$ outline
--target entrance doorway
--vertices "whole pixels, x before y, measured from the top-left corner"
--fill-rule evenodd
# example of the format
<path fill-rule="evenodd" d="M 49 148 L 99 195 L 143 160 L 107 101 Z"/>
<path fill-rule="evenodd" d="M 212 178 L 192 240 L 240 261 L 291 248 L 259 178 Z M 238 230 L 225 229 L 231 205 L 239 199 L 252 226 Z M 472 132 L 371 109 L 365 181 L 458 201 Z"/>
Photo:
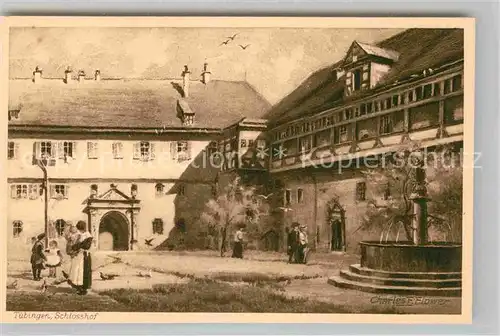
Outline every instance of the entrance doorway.
<path fill-rule="evenodd" d="M 129 249 L 129 224 L 127 218 L 121 213 L 117 211 L 110 211 L 102 217 L 99 227 L 99 233 L 98 246 L 99 250 L 112 251 L 125 251 Z"/>
<path fill-rule="evenodd" d="M 330 227 L 330 250 L 336 252 L 345 252 L 346 250 L 345 220 L 345 211 L 342 207 L 337 200 L 331 200 L 328 204 L 328 224 Z"/>
<path fill-rule="evenodd" d="M 333 219 L 331 222 L 331 251 L 344 251 L 343 232 L 343 226 L 341 220 L 337 218 L 338 219 Z"/>

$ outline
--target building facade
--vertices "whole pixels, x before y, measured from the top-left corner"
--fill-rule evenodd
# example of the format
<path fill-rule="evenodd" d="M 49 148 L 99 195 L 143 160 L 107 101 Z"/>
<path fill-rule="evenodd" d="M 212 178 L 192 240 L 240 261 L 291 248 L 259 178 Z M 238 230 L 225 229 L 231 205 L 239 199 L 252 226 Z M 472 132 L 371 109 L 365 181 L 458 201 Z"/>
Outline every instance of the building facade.
<path fill-rule="evenodd" d="M 11 79 L 9 98 L 8 180 L 10 191 L 8 219 L 12 241 L 23 241 L 43 231 L 45 202 L 43 197 L 44 175 L 38 164 L 43 158 L 47 164 L 48 219 L 57 237 L 65 226 L 80 219 L 86 220 L 95 239 L 95 248 L 103 250 L 125 250 L 155 247 L 163 243 L 175 228 L 196 225 L 207 201 L 235 176 L 243 176 L 245 183 L 265 185 L 273 211 L 274 228 L 262 236 L 263 241 L 270 238 L 269 249 L 285 248 L 286 229 L 294 220 L 307 225 L 312 246 L 317 249 L 343 252 L 356 251 L 359 240 L 369 239 L 371 233 L 359 230 L 367 205 L 367 185 L 358 159 L 391 152 L 407 141 L 418 141 L 422 146 L 431 148 L 443 144 L 455 144 L 460 147 L 463 140 L 463 32 L 458 29 L 411 29 L 374 45 L 354 41 L 343 59 L 314 73 L 299 87 L 272 108 L 248 83 L 212 80 L 206 63 L 201 70 L 201 81 L 191 80 L 191 70 L 186 66 L 180 79 L 164 80 L 105 80 L 97 70 L 89 79 L 82 70 L 75 78 L 69 68 L 62 79 L 46 79 L 40 68 L 36 68 L 31 79 Z"/>
<path fill-rule="evenodd" d="M 64 78 L 54 79 L 44 78 L 41 68 L 37 68 L 30 79 L 14 79 L 10 81 L 8 163 L 9 202 L 8 209 L 9 236 L 14 243 L 27 241 L 44 230 L 44 213 L 46 205 L 51 238 L 61 238 L 66 226 L 85 219 L 94 238 L 95 249 L 104 250 L 124 250 L 151 248 L 163 243 L 176 229 L 183 231 L 197 222 L 205 204 L 215 194 L 220 175 L 232 172 L 244 164 L 235 154 L 244 142 L 255 142 L 266 123 L 253 117 L 260 117 L 271 107 L 248 83 L 211 80 L 205 63 L 200 81 L 190 79 L 190 71 L 186 66 L 180 79 L 166 80 L 133 80 L 103 79 L 99 70 L 89 79 L 82 70 L 75 77 L 70 69 L 65 71 Z M 220 149 L 227 157 L 226 161 L 213 154 Z M 47 184 L 47 203 L 43 196 Z M 45 181 L 43 167 L 47 172 Z"/>
<path fill-rule="evenodd" d="M 370 45 L 354 41 L 342 60 L 314 74 L 279 104 L 268 113 L 269 125 L 268 132 L 273 153 L 270 162 L 269 171 L 284 196 L 281 202 L 290 209 L 284 213 L 282 221 L 287 225 L 294 221 L 307 224 L 311 243 L 319 250 L 357 252 L 359 240 L 379 239 L 380 232 L 368 232 L 360 230 L 367 207 L 367 182 L 363 173 L 366 168 L 365 158 L 375 158 L 395 151 L 407 142 L 417 142 L 423 147 L 432 149 L 440 145 L 451 144 L 458 149 L 463 145 L 463 31 L 457 30 L 410 29 L 376 45 Z"/>

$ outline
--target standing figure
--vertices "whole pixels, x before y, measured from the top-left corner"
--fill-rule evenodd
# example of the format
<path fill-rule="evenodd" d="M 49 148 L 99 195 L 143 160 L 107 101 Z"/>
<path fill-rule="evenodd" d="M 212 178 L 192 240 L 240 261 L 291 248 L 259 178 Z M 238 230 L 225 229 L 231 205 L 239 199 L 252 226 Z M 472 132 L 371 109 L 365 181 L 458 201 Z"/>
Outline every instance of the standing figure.
<path fill-rule="evenodd" d="M 242 259 L 243 257 L 243 243 L 244 227 L 240 225 L 234 236 L 234 241 L 232 258 L 238 258 Z"/>
<path fill-rule="evenodd" d="M 41 278 L 41 272 L 44 268 L 44 264 L 47 258 L 44 253 L 44 245 L 43 241 L 46 235 L 43 233 L 38 235 L 34 244 L 32 248 L 30 261 L 32 266 L 33 279 L 38 282 Z"/>
<path fill-rule="evenodd" d="M 76 226 L 76 227 L 79 232 L 79 237 L 77 242 L 71 246 L 74 254 L 71 261 L 71 267 L 68 282 L 72 287 L 76 289 L 79 295 L 85 295 L 91 287 L 92 280 L 91 261 L 91 256 L 88 250 L 91 248 L 93 236 L 86 230 L 86 223 L 83 221 L 79 221 Z"/>
<path fill-rule="evenodd" d="M 296 263 L 297 261 L 297 255 L 299 243 L 299 223 L 295 222 L 293 223 L 292 224 L 292 230 L 289 231 L 287 238 L 287 250 L 289 258 L 288 262 L 291 263 Z"/>
<path fill-rule="evenodd" d="M 299 231 L 299 246 L 298 251 L 299 249 L 298 256 L 298 262 L 301 263 L 306 264 L 307 262 L 307 256 L 309 251 L 308 246 L 308 242 L 307 229 L 305 225 L 301 225 Z"/>
<path fill-rule="evenodd" d="M 52 278 L 56 278 L 57 271 L 57 267 L 61 266 L 63 259 L 63 257 L 58 247 L 58 244 L 56 240 L 52 240 L 49 244 L 49 248 L 50 249 L 46 250 L 46 258 L 47 256 L 46 265 L 49 269 L 49 277 Z"/>

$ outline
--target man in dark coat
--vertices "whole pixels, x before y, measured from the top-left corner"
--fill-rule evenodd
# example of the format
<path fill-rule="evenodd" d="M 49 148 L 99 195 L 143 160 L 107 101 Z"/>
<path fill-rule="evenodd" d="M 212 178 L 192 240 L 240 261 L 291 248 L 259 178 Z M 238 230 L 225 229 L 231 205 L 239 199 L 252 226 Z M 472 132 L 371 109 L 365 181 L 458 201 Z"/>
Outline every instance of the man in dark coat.
<path fill-rule="evenodd" d="M 38 235 L 34 244 L 32 248 L 30 261 L 32 266 L 33 279 L 38 282 L 41 278 L 41 272 L 44 267 L 44 262 L 46 261 L 46 257 L 44 253 L 44 245 L 43 241 L 45 237 L 45 233 L 41 233 L 43 234 Z"/>
<path fill-rule="evenodd" d="M 299 245 L 299 223 L 295 222 L 293 223 L 292 224 L 292 230 L 289 231 L 287 239 L 288 254 L 289 258 L 289 263 L 296 263 L 297 261 L 297 253 Z"/>

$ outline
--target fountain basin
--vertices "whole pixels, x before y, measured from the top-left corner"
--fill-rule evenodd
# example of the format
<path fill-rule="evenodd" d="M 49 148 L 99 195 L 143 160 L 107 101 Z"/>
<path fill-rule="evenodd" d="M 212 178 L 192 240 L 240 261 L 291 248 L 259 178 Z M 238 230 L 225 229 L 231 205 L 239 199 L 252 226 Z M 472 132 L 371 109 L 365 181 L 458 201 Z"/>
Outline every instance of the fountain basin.
<path fill-rule="evenodd" d="M 361 267 L 370 269 L 394 272 L 415 272 L 438 273 L 461 272 L 462 266 L 462 247 L 460 244 L 444 242 L 435 242 L 422 245 L 414 245 L 410 242 L 388 242 L 364 241 L 360 243 L 361 251 Z"/>

